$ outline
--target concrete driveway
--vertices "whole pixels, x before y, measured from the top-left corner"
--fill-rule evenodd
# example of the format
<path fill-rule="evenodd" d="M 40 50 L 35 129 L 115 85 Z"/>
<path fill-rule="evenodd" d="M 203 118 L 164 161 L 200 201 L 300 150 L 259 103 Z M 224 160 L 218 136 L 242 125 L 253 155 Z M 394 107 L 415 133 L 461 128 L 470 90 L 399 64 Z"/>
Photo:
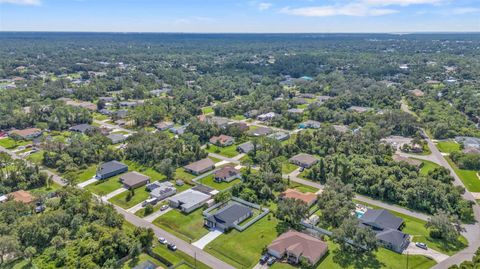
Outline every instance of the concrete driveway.
<path fill-rule="evenodd" d="M 197 241 L 192 243 L 192 245 L 193 245 L 201 249 L 202 249 L 208 244 L 214 240 L 218 237 L 223 234 L 221 231 L 217 230 L 213 230 L 201 238 Z"/>
<path fill-rule="evenodd" d="M 404 250 L 403 254 L 414 255 L 421 255 L 429 257 L 433 259 L 438 263 L 439 263 L 451 257 L 447 255 L 439 252 L 430 248 L 427 249 L 427 250 L 419 248 L 420 247 L 415 246 L 415 242 L 411 242 L 408 247 Z"/>
<path fill-rule="evenodd" d="M 103 202 L 104 201 L 107 201 L 113 197 L 126 191 L 127 191 L 127 189 L 123 187 L 121 188 L 120 188 L 102 197 Z"/>
<path fill-rule="evenodd" d="M 92 178 L 86 181 L 82 182 L 76 185 L 80 188 L 83 188 L 87 186 L 88 185 L 89 185 L 98 181 L 98 180 L 100 180 L 95 177 Z"/>
<path fill-rule="evenodd" d="M 151 223 L 152 222 L 159 217 L 173 209 L 170 206 L 168 209 L 164 210 L 163 211 L 159 210 L 143 218 L 145 220 Z"/>

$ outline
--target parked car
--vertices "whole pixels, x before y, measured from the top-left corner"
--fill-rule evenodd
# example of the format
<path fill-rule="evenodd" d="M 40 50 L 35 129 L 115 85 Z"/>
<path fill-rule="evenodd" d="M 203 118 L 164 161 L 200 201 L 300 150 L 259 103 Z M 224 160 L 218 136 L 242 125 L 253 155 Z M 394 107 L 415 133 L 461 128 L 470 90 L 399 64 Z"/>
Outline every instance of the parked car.
<path fill-rule="evenodd" d="M 274 257 L 270 257 L 267 261 L 267 265 L 271 266 L 272 265 L 276 262 L 276 258 Z"/>
<path fill-rule="evenodd" d="M 169 207 L 168 205 L 164 205 L 162 206 L 161 206 L 160 210 L 163 211 L 167 210 Z"/>
<path fill-rule="evenodd" d="M 415 245 L 419 248 L 427 250 L 428 248 L 426 244 L 425 243 L 417 242 Z"/>
<path fill-rule="evenodd" d="M 177 249 L 176 245 L 172 243 L 168 243 L 167 246 L 167 248 L 173 251 L 177 250 Z"/>
<path fill-rule="evenodd" d="M 260 264 L 264 264 L 268 261 L 269 257 L 269 256 L 270 255 L 266 254 L 262 256 L 259 261 Z"/>
<path fill-rule="evenodd" d="M 142 203 L 142 207 L 145 207 L 150 204 L 153 205 L 155 205 L 157 201 L 157 198 L 151 198 L 146 200 Z"/>
<path fill-rule="evenodd" d="M 161 237 L 158 239 L 159 243 L 163 244 L 167 244 L 168 242 L 165 238 Z"/>

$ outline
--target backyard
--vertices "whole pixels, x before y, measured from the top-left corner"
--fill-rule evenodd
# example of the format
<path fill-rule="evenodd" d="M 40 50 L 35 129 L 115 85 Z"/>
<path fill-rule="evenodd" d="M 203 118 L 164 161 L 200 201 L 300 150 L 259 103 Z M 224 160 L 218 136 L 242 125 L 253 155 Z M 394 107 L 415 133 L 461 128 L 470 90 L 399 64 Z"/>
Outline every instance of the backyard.
<path fill-rule="evenodd" d="M 237 268 L 252 268 L 257 264 L 263 250 L 270 243 L 277 237 L 276 226 L 278 222 L 276 219 L 270 216 L 266 216 L 242 232 L 238 232 L 237 230 L 233 230 L 226 234 L 222 235 L 207 245 L 204 250 L 222 260 Z"/>
<path fill-rule="evenodd" d="M 204 226 L 204 221 L 202 213 L 204 209 L 200 208 L 188 214 L 186 214 L 178 210 L 172 210 L 166 213 L 158 218 L 154 220 L 153 224 L 171 233 L 188 242 L 193 242 L 199 239 L 208 233 L 208 230 Z"/>

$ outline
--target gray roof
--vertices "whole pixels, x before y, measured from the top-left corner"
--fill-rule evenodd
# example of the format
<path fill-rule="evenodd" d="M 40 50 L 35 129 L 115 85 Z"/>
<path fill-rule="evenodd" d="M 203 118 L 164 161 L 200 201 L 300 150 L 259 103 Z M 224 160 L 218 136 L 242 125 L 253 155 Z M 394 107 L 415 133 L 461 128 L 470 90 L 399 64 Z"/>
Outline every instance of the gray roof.
<path fill-rule="evenodd" d="M 128 186 L 133 186 L 140 183 L 148 181 L 151 178 L 147 176 L 142 174 L 135 171 L 121 175 L 120 177 L 120 181 L 121 179 L 122 183 Z"/>
<path fill-rule="evenodd" d="M 363 224 L 375 227 L 381 229 L 391 229 L 398 230 L 403 223 L 403 219 L 395 216 L 387 210 L 383 209 L 370 209 L 359 219 Z"/>
<path fill-rule="evenodd" d="M 237 146 L 237 149 L 241 150 L 242 152 L 247 153 L 253 150 L 254 148 L 254 146 L 252 142 L 248 141 L 249 142 L 246 142 Z"/>
<path fill-rule="evenodd" d="M 111 134 L 107 136 L 106 137 L 110 139 L 114 144 L 125 141 L 127 137 L 125 135 L 117 133 L 112 133 L 114 134 Z"/>
<path fill-rule="evenodd" d="M 123 169 L 126 167 L 128 168 L 128 166 L 120 162 L 116 161 L 112 161 L 108 162 L 101 164 L 97 172 L 97 173 L 102 174 L 107 174 L 118 170 Z"/>
<path fill-rule="evenodd" d="M 398 230 L 390 229 L 383 231 L 377 233 L 376 238 L 381 241 L 390 243 L 391 244 L 395 246 L 401 246 L 405 240 L 409 239 L 409 235 L 402 232 Z"/>
<path fill-rule="evenodd" d="M 465 147 L 478 148 L 480 148 L 480 138 L 473 137 L 457 136 L 455 139 L 457 143 L 463 143 Z"/>
<path fill-rule="evenodd" d="M 158 266 L 152 262 L 148 260 L 146 261 L 145 261 L 140 264 L 139 264 L 132 268 L 134 269 L 154 269 L 158 268 Z"/>
<path fill-rule="evenodd" d="M 214 166 L 215 164 L 211 159 L 207 158 L 200 160 L 189 164 L 183 167 L 185 168 L 185 169 L 197 172 L 199 172 L 206 169 Z"/>
<path fill-rule="evenodd" d="M 179 204 L 183 207 L 185 208 L 189 208 L 196 205 L 207 201 L 211 196 L 198 191 L 193 190 L 189 189 L 174 196 L 169 198 L 169 201 L 171 201 L 175 202 Z"/>
<path fill-rule="evenodd" d="M 93 126 L 88 124 L 81 124 L 77 125 L 70 127 L 71 132 L 72 131 L 84 133 L 88 131 L 92 131 L 96 129 L 97 128 Z"/>
<path fill-rule="evenodd" d="M 249 134 L 252 135 L 257 136 L 261 136 L 266 135 L 272 133 L 272 129 L 267 127 L 265 127 L 261 126 L 253 130 L 248 131 Z"/>
<path fill-rule="evenodd" d="M 247 214 L 249 214 L 252 212 L 250 208 L 240 204 L 236 203 L 233 203 L 227 206 L 226 206 L 221 209 L 216 213 L 210 216 L 208 219 L 212 221 L 225 224 L 227 226 L 231 226 L 236 221 Z"/>

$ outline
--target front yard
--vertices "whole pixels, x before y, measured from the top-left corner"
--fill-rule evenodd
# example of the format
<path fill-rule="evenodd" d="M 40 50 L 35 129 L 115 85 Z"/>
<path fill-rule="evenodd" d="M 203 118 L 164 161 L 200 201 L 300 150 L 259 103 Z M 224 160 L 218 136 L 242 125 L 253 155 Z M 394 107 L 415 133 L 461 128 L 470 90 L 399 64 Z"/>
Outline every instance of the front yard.
<path fill-rule="evenodd" d="M 203 214 L 202 216 L 203 209 L 199 208 L 189 214 L 185 214 L 180 211 L 175 209 L 168 212 L 158 218 L 154 220 L 153 224 L 171 233 L 188 242 L 193 242 L 199 239 L 208 233 L 208 230 L 204 227 L 203 220 Z"/>
<path fill-rule="evenodd" d="M 123 185 L 119 180 L 119 175 L 107 179 L 101 180 L 100 180 L 87 186 L 86 185 L 86 189 L 98 195 L 102 196 L 112 192 L 122 187 Z"/>
<path fill-rule="evenodd" d="M 289 187 L 293 189 L 295 189 L 303 193 L 312 192 L 310 193 L 315 193 L 319 190 L 318 189 L 310 186 L 305 185 L 295 182 L 291 182 Z"/>
<path fill-rule="evenodd" d="M 126 199 L 130 191 L 126 191 L 111 198 L 109 201 L 110 202 L 123 208 L 126 209 L 130 208 L 140 203 L 149 198 L 150 194 L 146 191 L 144 186 L 143 186 L 134 190 L 134 194 L 132 198 L 128 201 Z"/>
<path fill-rule="evenodd" d="M 237 230 L 233 230 L 226 234 L 223 234 L 206 246 L 204 250 L 222 260 L 237 268 L 252 268 L 257 264 L 264 248 L 269 244 L 277 237 L 276 226 L 278 222 L 276 219 L 270 216 L 266 216 L 242 232 L 238 232 Z"/>
<path fill-rule="evenodd" d="M 237 144 L 229 145 L 231 146 L 221 147 L 214 145 L 209 144 L 207 150 L 208 152 L 213 153 L 219 154 L 226 157 L 231 158 L 236 156 L 239 154 L 236 149 L 237 148 Z"/>

